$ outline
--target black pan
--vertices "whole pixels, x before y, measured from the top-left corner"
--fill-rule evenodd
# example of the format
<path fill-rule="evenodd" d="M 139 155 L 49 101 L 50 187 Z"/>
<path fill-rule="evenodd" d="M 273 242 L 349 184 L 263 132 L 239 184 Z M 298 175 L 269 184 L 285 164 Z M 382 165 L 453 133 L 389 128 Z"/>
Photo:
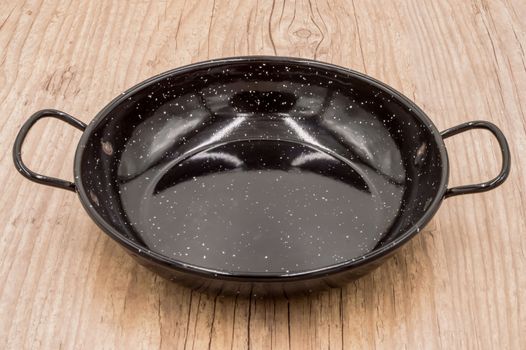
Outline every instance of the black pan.
<path fill-rule="evenodd" d="M 484 121 L 468 122 L 440 133 L 428 117 L 414 104 L 395 90 L 365 75 L 333 65 L 309 60 L 277 57 L 239 57 L 203 62 L 176 69 L 151 78 L 120 95 L 101 111 L 88 126 L 64 112 L 49 110 L 38 111 L 23 125 L 15 142 L 13 153 L 16 168 L 30 180 L 77 192 L 85 209 L 102 230 L 124 247 L 142 264 L 159 274 L 197 289 L 228 293 L 274 294 L 316 290 L 323 287 L 338 286 L 371 270 L 427 224 L 445 197 L 490 190 L 501 184 L 509 174 L 510 156 L 506 138 L 495 125 Z M 84 131 L 76 151 L 74 166 L 74 183 L 37 174 L 27 168 L 21 158 L 22 143 L 32 125 L 44 116 L 58 118 Z M 474 128 L 486 128 L 497 138 L 502 152 L 502 170 L 496 178 L 486 183 L 448 188 L 448 159 L 443 139 Z"/>

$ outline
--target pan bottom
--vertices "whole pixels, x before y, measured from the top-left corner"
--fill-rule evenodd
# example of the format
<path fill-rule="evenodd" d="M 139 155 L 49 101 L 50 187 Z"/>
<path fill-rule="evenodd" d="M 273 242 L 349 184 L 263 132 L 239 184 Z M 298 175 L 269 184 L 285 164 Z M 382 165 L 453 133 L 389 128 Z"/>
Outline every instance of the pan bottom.
<path fill-rule="evenodd" d="M 374 249 L 378 242 L 388 232 L 399 212 L 404 188 L 385 180 L 377 172 L 364 170 L 363 165 L 350 159 L 340 159 L 316 147 L 290 141 L 264 140 L 242 140 L 211 146 L 180 161 L 168 161 L 120 187 L 121 201 L 137 237 L 150 249 L 173 259 L 212 270 L 268 274 L 290 274 L 329 266 L 357 258 Z"/>

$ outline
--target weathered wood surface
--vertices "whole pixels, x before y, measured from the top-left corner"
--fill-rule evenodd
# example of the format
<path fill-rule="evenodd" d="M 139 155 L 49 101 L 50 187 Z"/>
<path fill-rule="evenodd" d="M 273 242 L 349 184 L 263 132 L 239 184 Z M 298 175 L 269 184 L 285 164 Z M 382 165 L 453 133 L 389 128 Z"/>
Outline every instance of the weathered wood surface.
<path fill-rule="evenodd" d="M 299 1 L 6 1 L 0 2 L 0 130 L 2 199 L 0 203 L 0 348 L 95 349 L 128 348 L 226 349 L 318 349 L 359 348 L 526 349 L 526 106 L 526 4 L 523 0 Z M 307 297 L 262 300 L 205 296 L 165 281 L 137 265 L 88 218 L 74 194 L 33 184 L 17 174 L 11 163 L 11 145 L 22 122 L 35 110 L 47 107 L 59 108 L 87 122 L 112 98 L 135 83 L 171 68 L 209 58 L 249 54 L 286 55 L 313 58 L 357 69 L 394 86 L 419 104 L 441 129 L 469 120 L 484 119 L 498 124 L 508 136 L 512 150 L 513 169 L 508 182 L 497 190 L 479 195 L 457 197 L 447 200 L 431 224 L 376 272 L 342 288 Z M 35 127 L 25 145 L 25 155 L 32 168 L 64 178 L 72 177 L 72 160 L 79 133 L 61 122 L 45 121 Z M 452 185 L 488 179 L 497 172 L 500 160 L 498 148 L 487 132 L 464 133 L 448 141 Z"/>

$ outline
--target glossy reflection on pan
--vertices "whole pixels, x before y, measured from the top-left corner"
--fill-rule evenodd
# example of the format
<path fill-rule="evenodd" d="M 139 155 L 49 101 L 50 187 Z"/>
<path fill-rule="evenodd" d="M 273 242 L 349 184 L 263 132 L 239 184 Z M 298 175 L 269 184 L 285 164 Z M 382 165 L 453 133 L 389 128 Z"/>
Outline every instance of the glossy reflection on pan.
<path fill-rule="evenodd" d="M 258 65 L 248 62 L 220 66 L 165 80 L 131 97 L 117 107 L 108 119 L 98 125 L 85 152 L 82 180 L 97 210 L 122 232 L 148 249 L 178 261 L 207 269 L 227 272 L 284 275 L 319 269 L 358 258 L 396 237 L 424 212 L 440 182 L 440 171 L 432 170 L 442 164 L 428 128 L 401 103 L 388 94 L 352 77 L 331 74 L 308 66 L 273 62 Z"/>

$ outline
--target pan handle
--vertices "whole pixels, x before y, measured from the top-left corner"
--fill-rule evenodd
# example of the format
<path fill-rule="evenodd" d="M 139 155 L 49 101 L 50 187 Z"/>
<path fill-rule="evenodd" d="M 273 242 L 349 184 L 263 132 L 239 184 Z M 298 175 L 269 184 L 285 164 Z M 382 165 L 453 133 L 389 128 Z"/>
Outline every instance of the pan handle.
<path fill-rule="evenodd" d="M 13 148 L 13 160 L 16 168 L 21 174 L 30 180 L 38 183 L 68 190 L 75 192 L 76 188 L 74 183 L 72 182 L 42 175 L 32 171 L 25 164 L 22 159 L 22 145 L 31 127 L 41 118 L 50 117 L 59 119 L 73 126 L 82 131 L 86 129 L 86 124 L 79 120 L 64 112 L 52 109 L 44 109 L 33 114 L 23 125 L 17 135 Z"/>
<path fill-rule="evenodd" d="M 458 186 L 459 187 L 448 188 L 445 193 L 445 198 L 458 195 L 476 193 L 488 191 L 497 187 L 503 183 L 509 175 L 511 159 L 508 143 L 503 133 L 497 126 L 490 122 L 484 121 L 471 121 L 452 127 L 441 132 L 442 139 L 445 139 L 468 130 L 477 129 L 485 129 L 490 131 L 496 138 L 500 146 L 502 158 L 502 164 L 500 173 L 496 177 L 489 181 L 477 184 Z"/>

